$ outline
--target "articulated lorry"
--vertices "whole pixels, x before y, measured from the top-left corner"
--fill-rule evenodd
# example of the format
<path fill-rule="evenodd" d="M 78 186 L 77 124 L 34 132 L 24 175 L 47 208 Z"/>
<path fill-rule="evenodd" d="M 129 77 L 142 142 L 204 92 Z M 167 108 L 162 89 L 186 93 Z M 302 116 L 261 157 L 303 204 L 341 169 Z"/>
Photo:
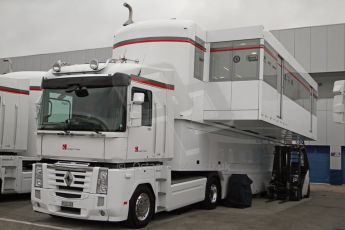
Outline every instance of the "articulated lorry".
<path fill-rule="evenodd" d="M 36 136 L 37 124 L 37 103 L 41 93 L 41 81 L 46 72 L 30 71 L 32 72 L 14 72 L 1 75 L 0 80 L 0 194 L 21 193 L 31 193 L 31 188 L 32 164 L 40 160 L 39 156 L 37 156 L 37 151 L 36 144 L 37 140 Z"/>
<path fill-rule="evenodd" d="M 300 140 L 314 140 L 316 136 L 316 112 L 317 84 L 275 38 L 261 27 L 252 27 L 211 31 L 205 31 L 192 21 L 178 20 L 149 21 L 133 23 L 130 18 L 116 34 L 113 47 L 113 57 L 103 64 L 94 59 L 88 64 L 68 65 L 59 60 L 45 76 L 42 82 L 42 93 L 37 134 L 38 138 L 38 151 L 43 161 L 34 165 L 32 187 L 32 204 L 35 211 L 68 218 L 107 221 L 126 221 L 136 228 L 146 226 L 155 213 L 169 211 L 199 202 L 207 209 L 214 209 L 219 202 L 227 197 L 229 179 L 232 174 L 246 174 L 253 182 L 251 188 L 253 193 L 264 192 L 272 177 L 273 155 L 275 146 L 284 146 Z M 298 189 L 301 196 L 307 196 L 309 179 L 306 175 Z"/>

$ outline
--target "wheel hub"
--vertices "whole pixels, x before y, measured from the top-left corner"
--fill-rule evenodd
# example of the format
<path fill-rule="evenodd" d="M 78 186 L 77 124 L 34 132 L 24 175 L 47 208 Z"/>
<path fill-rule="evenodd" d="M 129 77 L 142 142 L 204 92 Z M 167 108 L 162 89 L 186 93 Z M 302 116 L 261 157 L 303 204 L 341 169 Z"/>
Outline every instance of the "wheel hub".
<path fill-rule="evenodd" d="M 213 183 L 210 187 L 210 192 L 209 196 L 211 203 L 215 203 L 216 202 L 218 197 L 217 186 L 214 184 Z"/>
<path fill-rule="evenodd" d="M 138 219 L 138 220 L 143 221 L 148 217 L 150 210 L 150 199 L 147 193 L 141 193 L 138 197 L 136 201 L 135 212 Z"/>

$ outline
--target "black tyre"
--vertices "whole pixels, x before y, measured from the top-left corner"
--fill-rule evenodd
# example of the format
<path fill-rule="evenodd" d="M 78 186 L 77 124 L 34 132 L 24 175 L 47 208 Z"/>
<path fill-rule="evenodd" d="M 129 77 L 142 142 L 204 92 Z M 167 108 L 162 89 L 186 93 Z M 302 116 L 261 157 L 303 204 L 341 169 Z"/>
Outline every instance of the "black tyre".
<path fill-rule="evenodd" d="M 155 211 L 155 205 L 154 196 L 151 190 L 148 186 L 144 185 L 141 185 L 137 187 L 137 188 L 134 192 L 129 202 L 129 210 L 127 222 L 130 227 L 135 228 L 142 228 L 146 226 L 149 222 L 153 216 Z"/>
<path fill-rule="evenodd" d="M 203 202 L 201 203 L 201 207 L 208 210 L 215 209 L 217 206 L 220 200 L 221 196 L 221 190 L 220 183 L 217 177 L 216 176 L 212 176 L 207 179 L 207 181 L 205 193 L 205 198 Z"/>
<path fill-rule="evenodd" d="M 290 195 L 290 199 L 288 200 L 293 201 L 300 201 L 302 198 L 302 190 L 303 189 L 300 188 L 296 189 L 292 191 L 291 191 Z"/>

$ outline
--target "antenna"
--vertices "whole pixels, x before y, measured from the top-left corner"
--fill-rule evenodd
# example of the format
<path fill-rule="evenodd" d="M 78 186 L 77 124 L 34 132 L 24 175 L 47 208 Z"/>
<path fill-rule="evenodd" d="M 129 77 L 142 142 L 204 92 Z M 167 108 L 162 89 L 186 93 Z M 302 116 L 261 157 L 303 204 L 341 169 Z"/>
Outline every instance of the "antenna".
<path fill-rule="evenodd" d="M 139 77 L 141 74 L 143 65 L 144 65 L 146 57 L 146 54 L 145 54 L 142 62 L 141 65 L 138 75 Z"/>
<path fill-rule="evenodd" d="M 123 6 L 127 8 L 128 8 L 129 12 L 129 16 L 127 21 L 122 25 L 125 26 L 126 26 L 131 24 L 135 22 L 132 20 L 133 12 L 132 8 L 128 3 L 124 3 Z"/>
<path fill-rule="evenodd" d="M 12 59 L 4 59 L 3 62 L 7 62 L 8 64 L 8 66 L 9 72 L 13 72 L 13 64 L 11 60 Z"/>

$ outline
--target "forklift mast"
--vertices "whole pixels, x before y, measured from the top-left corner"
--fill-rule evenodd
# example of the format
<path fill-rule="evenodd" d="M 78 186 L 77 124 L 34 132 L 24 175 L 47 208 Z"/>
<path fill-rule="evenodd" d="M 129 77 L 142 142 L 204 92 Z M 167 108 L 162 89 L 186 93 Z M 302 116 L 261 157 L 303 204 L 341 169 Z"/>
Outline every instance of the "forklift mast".
<path fill-rule="evenodd" d="M 272 174 L 272 179 L 269 186 L 268 191 L 271 199 L 290 200 L 298 200 L 302 199 L 302 189 L 309 171 L 309 164 L 306 150 L 304 146 L 298 145 L 293 145 L 289 146 L 275 146 L 274 156 L 274 160 Z M 309 189 L 305 197 L 309 196 Z M 309 185 L 309 179 L 308 181 L 308 187 Z"/>

